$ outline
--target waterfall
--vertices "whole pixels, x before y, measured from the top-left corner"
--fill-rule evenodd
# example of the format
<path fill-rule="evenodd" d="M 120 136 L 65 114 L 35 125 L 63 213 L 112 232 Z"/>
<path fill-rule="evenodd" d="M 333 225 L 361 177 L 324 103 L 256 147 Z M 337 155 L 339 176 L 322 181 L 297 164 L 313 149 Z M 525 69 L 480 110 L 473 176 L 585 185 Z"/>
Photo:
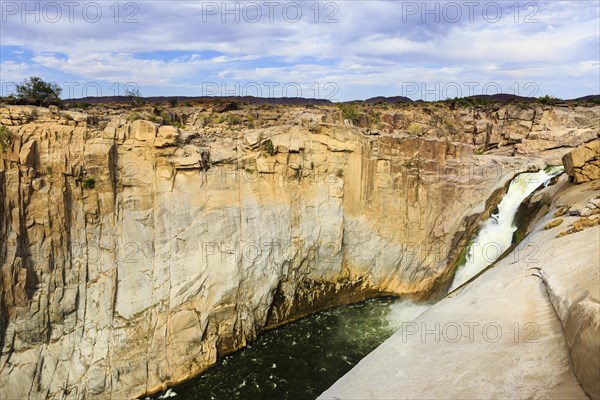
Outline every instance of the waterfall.
<path fill-rule="evenodd" d="M 510 184 L 508 191 L 498 206 L 498 213 L 493 215 L 484 222 L 477 236 L 469 246 L 464 264 L 459 266 L 450 289 L 452 291 L 474 276 L 496 260 L 499 256 L 511 246 L 513 234 L 516 229 L 514 218 L 521 203 L 542 184 L 546 184 L 554 177 L 563 172 L 563 166 L 558 167 L 550 167 L 535 173 L 523 173 L 514 178 Z"/>

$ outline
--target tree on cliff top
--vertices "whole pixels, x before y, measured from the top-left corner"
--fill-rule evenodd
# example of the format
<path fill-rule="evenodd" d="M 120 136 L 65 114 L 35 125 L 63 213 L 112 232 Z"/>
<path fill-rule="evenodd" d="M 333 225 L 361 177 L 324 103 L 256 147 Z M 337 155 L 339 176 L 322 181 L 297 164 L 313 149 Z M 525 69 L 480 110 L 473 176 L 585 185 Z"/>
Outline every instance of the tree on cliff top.
<path fill-rule="evenodd" d="M 45 82 L 45 81 L 38 77 L 32 76 L 25 80 L 20 84 L 16 84 L 16 98 L 18 103 L 21 104 L 41 106 L 47 106 L 53 104 L 61 104 L 60 96 L 62 89 L 58 84 Z"/>

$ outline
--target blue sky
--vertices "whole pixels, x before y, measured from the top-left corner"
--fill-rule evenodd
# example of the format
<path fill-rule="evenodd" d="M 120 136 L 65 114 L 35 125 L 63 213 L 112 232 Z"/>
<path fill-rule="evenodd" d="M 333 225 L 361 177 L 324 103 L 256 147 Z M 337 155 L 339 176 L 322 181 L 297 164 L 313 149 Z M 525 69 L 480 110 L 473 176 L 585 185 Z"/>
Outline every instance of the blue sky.
<path fill-rule="evenodd" d="M 344 100 L 403 95 L 414 99 L 439 100 L 458 95 L 506 93 L 539 96 L 548 94 L 563 98 L 572 98 L 600 92 L 600 1 L 393 1 L 389 0 L 315 1 L 135 1 L 29 2 L 0 0 L 0 94 L 8 95 L 16 83 L 33 74 L 63 86 L 63 98 L 123 94 L 126 87 L 138 87 L 143 96 L 258 95 L 265 97 L 298 96 Z"/>

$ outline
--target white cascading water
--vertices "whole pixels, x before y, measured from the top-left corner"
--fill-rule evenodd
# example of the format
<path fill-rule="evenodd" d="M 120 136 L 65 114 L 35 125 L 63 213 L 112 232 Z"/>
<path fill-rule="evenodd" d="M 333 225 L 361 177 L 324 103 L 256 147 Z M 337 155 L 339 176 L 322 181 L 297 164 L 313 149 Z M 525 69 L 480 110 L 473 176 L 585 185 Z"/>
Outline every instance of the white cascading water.
<path fill-rule="evenodd" d="M 534 191 L 542 184 L 546 184 L 554 177 L 562 173 L 564 167 L 550 167 L 535 173 L 522 173 L 512 180 L 508 191 L 498 206 L 498 213 L 493 215 L 484 223 L 475 239 L 468 248 L 466 260 L 464 264 L 458 268 L 450 289 L 452 291 L 477 274 L 493 262 L 505 251 L 511 246 L 513 234 L 517 228 L 514 224 L 514 218 L 520 204 Z"/>

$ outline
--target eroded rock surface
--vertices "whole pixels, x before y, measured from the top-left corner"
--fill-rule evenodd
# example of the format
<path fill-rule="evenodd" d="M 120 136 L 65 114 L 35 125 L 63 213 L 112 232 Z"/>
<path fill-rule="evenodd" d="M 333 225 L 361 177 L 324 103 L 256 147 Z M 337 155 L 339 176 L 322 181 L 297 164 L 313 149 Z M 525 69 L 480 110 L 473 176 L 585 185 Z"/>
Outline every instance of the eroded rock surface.
<path fill-rule="evenodd" d="M 434 113 L 416 107 L 411 111 L 386 111 L 379 119 L 380 133 L 344 121 L 336 107 L 267 109 L 243 116 L 235 109 L 219 116 L 203 111 L 185 110 L 177 114 L 186 128 L 162 125 L 119 110 L 106 109 L 106 115 L 13 106 L 0 108 L 0 123 L 9 127 L 13 139 L 2 152 L 0 176 L 0 383 L 3 398 L 131 398 L 198 373 L 216 362 L 217 357 L 243 347 L 264 330 L 326 307 L 356 301 L 383 294 L 413 295 L 422 298 L 437 294 L 451 278 L 457 254 L 478 214 L 486 211 L 486 200 L 517 172 L 558 159 L 570 148 L 597 137 L 600 107 L 562 110 L 550 108 L 521 117 L 533 121 L 518 139 L 506 139 L 507 131 L 522 118 L 509 107 L 486 111 L 491 125 L 485 129 L 499 154 L 474 155 L 473 131 L 465 128 L 477 119 L 471 111 L 457 117 L 445 108 Z M 431 127 L 420 137 L 408 134 L 403 127 L 418 120 Z M 461 128 L 454 135 L 439 116 L 451 115 Z M 543 138 L 530 138 L 533 131 L 545 132 Z"/>
<path fill-rule="evenodd" d="M 563 156 L 563 162 L 567 173 L 575 183 L 581 183 L 593 180 L 600 179 L 600 139 L 597 139 L 579 147 Z"/>

